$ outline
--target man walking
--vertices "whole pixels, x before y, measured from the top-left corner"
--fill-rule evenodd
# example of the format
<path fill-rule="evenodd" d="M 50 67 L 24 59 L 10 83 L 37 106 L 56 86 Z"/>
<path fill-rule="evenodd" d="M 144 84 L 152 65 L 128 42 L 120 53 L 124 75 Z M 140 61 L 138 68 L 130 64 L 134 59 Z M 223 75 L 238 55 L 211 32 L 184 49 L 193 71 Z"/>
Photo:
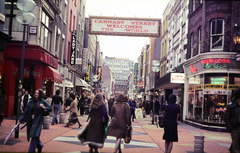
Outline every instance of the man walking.
<path fill-rule="evenodd" d="M 52 125 L 56 124 L 54 123 L 58 124 L 57 115 L 58 112 L 60 107 L 60 102 L 62 106 L 63 102 L 61 95 L 60 97 L 60 90 L 56 90 L 56 95 L 53 96 L 51 106 L 53 105 L 54 107 L 53 106 L 54 110 L 54 116 L 52 120 Z"/>
<path fill-rule="evenodd" d="M 240 153 L 240 119 L 240 88 L 239 88 L 234 91 L 234 98 L 233 102 L 229 103 L 227 108 L 226 121 L 227 129 L 231 132 L 232 144 L 230 150 L 230 152 L 235 153 Z"/>

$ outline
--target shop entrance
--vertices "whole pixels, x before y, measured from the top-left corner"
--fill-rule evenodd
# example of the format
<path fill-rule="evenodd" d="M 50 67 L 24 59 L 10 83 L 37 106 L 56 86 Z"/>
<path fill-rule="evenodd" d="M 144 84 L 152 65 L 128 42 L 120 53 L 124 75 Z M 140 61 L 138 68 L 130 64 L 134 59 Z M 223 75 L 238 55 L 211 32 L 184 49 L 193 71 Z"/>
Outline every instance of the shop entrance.
<path fill-rule="evenodd" d="M 29 78 L 23 78 L 23 82 L 22 86 L 23 84 L 22 90 L 23 88 L 23 95 L 24 93 L 24 92 L 26 89 L 31 96 L 33 95 L 35 91 L 35 87 L 36 79 L 33 80 L 33 83 L 31 83 L 29 82 Z M 17 110 L 18 94 L 19 87 L 18 89 L 19 83 L 19 78 L 20 77 L 16 78 L 15 85 L 15 94 L 14 98 L 15 96 L 14 101 L 14 109 L 13 113 L 15 113 L 12 115 L 16 116 Z"/>

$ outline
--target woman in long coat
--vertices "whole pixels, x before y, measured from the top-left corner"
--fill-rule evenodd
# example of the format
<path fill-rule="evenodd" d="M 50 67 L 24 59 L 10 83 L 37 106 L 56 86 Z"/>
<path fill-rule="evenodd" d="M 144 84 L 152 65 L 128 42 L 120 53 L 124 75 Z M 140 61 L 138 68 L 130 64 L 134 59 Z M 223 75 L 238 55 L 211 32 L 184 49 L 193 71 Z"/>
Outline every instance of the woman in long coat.
<path fill-rule="evenodd" d="M 70 105 L 70 108 L 67 110 L 65 111 L 70 111 L 70 116 L 68 120 L 68 124 L 67 122 L 65 127 L 69 127 L 71 123 L 75 123 L 77 122 L 79 126 L 78 128 L 80 128 L 82 126 L 79 121 L 78 118 L 77 114 L 78 110 L 77 105 L 78 105 L 77 100 L 74 93 L 71 93 L 70 96 L 72 99 L 73 100 Z"/>
<path fill-rule="evenodd" d="M 29 141 L 31 137 L 31 140 L 28 152 L 35 152 L 36 147 L 38 150 L 38 152 L 41 152 L 43 145 L 39 139 L 43 124 L 44 118 L 43 119 L 44 111 L 51 112 L 52 110 L 51 106 L 43 99 L 43 92 L 41 89 L 37 89 L 39 90 L 36 90 L 34 95 L 32 99 L 31 98 L 28 104 L 27 102 L 27 107 L 24 112 L 19 119 L 18 122 L 19 123 L 23 122 L 24 118 L 27 118 L 27 140 Z"/>
<path fill-rule="evenodd" d="M 125 138 L 127 128 L 131 128 L 131 114 L 129 105 L 126 102 L 126 97 L 125 99 L 124 95 L 120 94 L 117 99 L 116 102 L 117 103 L 114 103 L 111 109 L 110 115 L 112 118 L 112 120 L 108 128 L 107 135 L 109 136 L 113 136 L 117 138 L 116 144 L 114 152 L 117 152 L 118 149 L 120 153 L 121 151 L 120 145 L 121 141 L 121 138 Z"/>
<path fill-rule="evenodd" d="M 90 120 L 87 126 L 85 126 L 85 129 L 83 129 L 81 134 L 78 135 L 78 139 L 80 140 L 82 144 L 88 144 L 90 148 L 90 153 L 93 153 L 93 148 L 95 151 L 95 153 L 98 153 L 98 148 L 102 148 L 105 140 L 105 127 L 108 123 L 109 118 L 108 116 L 106 107 L 104 103 L 102 94 L 96 94 L 96 95 L 93 99 L 90 105 L 90 111 L 89 115 L 88 120 Z"/>
<path fill-rule="evenodd" d="M 173 145 L 173 142 L 178 142 L 177 124 L 177 123 L 179 116 L 180 111 L 178 106 L 176 104 L 175 106 L 176 100 L 176 96 L 172 94 L 169 97 L 169 103 L 165 108 L 165 112 L 164 129 L 164 133 L 163 138 L 165 141 L 165 151 L 166 153 L 170 153 L 172 149 Z"/>

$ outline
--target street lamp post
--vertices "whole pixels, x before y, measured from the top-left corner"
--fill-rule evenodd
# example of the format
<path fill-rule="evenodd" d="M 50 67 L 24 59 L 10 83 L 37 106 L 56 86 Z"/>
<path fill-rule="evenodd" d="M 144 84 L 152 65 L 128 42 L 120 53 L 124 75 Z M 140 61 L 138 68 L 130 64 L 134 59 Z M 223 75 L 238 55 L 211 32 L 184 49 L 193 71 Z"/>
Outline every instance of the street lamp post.
<path fill-rule="evenodd" d="M 154 115 L 155 109 L 154 111 L 155 107 L 154 109 L 155 105 L 155 79 L 156 71 L 157 73 L 160 69 L 159 68 L 160 62 L 157 60 L 153 60 L 152 62 L 153 68 L 152 66 L 152 70 L 154 73 L 154 94 L 152 95 L 154 95 L 153 99 L 153 103 L 152 118 L 152 124 L 154 124 Z"/>
<path fill-rule="evenodd" d="M 22 11 L 16 14 L 16 19 L 19 23 L 23 24 L 23 35 L 22 46 L 21 61 L 20 76 L 18 90 L 18 97 L 17 108 L 16 123 L 16 125 L 20 116 L 20 107 L 22 91 L 23 75 L 24 60 L 25 44 L 25 34 L 27 25 L 32 23 L 35 19 L 35 16 L 31 13 L 27 11 L 32 11 L 35 7 L 36 5 L 34 1 L 32 0 L 18 0 L 18 1 L 16 4 L 19 9 L 22 10 Z M 18 138 L 19 136 L 19 126 L 15 132 L 15 138 Z"/>

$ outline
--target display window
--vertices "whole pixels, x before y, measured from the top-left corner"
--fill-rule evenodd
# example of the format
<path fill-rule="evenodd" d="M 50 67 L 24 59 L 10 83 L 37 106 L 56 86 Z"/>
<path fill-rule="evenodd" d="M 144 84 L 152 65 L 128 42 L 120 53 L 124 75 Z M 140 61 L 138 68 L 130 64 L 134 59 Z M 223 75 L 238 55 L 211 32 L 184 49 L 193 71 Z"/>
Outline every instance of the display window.
<path fill-rule="evenodd" d="M 225 119 L 226 111 L 228 103 L 232 101 L 232 95 L 235 89 L 239 88 L 240 86 L 240 74 L 215 73 L 207 73 L 203 74 L 188 78 L 188 112 L 187 117 L 188 119 L 192 119 L 197 121 L 215 123 L 225 123 Z"/>

